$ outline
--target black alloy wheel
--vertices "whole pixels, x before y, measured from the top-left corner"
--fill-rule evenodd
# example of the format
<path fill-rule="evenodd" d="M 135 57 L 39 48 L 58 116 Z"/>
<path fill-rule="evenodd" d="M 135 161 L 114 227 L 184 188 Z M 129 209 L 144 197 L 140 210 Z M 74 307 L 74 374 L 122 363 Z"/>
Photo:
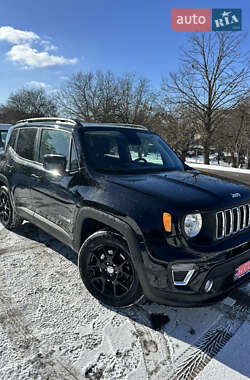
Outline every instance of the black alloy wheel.
<path fill-rule="evenodd" d="M 121 307 L 129 306 L 139 301 L 142 296 L 142 291 L 131 258 L 126 242 L 121 236 L 109 231 L 98 231 L 87 239 L 80 250 L 79 257 L 79 270 L 84 283 L 88 290 L 97 298 L 104 303 L 114 306 Z"/>
<path fill-rule="evenodd" d="M 13 229 L 17 227 L 22 224 L 23 220 L 17 214 L 14 209 L 11 202 L 9 192 L 7 187 L 6 186 L 2 186 L 1 188 L 0 186 L 0 221 L 3 226 L 8 229 Z"/>
<path fill-rule="evenodd" d="M 4 190 L 0 189 L 0 220 L 3 225 L 6 226 L 10 223 L 11 219 L 12 212 L 11 209 L 11 205 L 8 193 Z"/>
<path fill-rule="evenodd" d="M 98 247 L 92 253 L 89 258 L 87 268 L 93 286 L 104 295 L 115 297 L 123 296 L 128 292 L 133 282 L 134 276 L 134 271 L 128 254 L 119 248 L 109 245 L 103 245 L 105 246 Z"/>

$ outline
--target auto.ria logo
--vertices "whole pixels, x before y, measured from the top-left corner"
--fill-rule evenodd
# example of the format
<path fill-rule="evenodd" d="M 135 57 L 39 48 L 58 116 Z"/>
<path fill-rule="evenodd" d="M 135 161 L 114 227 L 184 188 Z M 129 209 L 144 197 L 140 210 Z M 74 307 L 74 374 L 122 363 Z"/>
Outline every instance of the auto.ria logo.
<path fill-rule="evenodd" d="M 237 31 L 241 30 L 241 9 L 212 9 L 212 30 L 215 31 Z"/>
<path fill-rule="evenodd" d="M 171 8 L 171 25 L 173 30 L 178 31 L 217 31 L 215 32 L 224 31 L 238 31 L 242 30 L 242 24 L 241 9 L 236 9 L 232 8 L 228 9 L 206 8 Z"/>

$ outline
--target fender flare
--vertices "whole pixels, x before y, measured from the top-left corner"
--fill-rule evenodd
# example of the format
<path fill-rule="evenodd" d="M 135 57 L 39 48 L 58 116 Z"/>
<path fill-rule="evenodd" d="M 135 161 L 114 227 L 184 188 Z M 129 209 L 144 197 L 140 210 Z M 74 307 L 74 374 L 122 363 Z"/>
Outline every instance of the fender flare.
<path fill-rule="evenodd" d="M 141 257 L 137 257 L 140 250 L 138 239 L 136 238 L 136 234 L 129 224 L 125 222 L 118 217 L 114 215 L 89 207 L 83 207 L 78 213 L 75 225 L 75 229 L 74 236 L 75 234 L 74 242 L 74 246 L 78 252 L 81 246 L 82 235 L 81 237 L 83 224 L 87 219 L 91 219 L 106 225 L 121 234 L 126 240 L 128 244 L 133 259 L 140 262 L 142 261 Z"/>
<path fill-rule="evenodd" d="M 125 239 L 128 245 L 131 256 L 132 261 L 138 276 L 140 282 L 143 289 L 147 288 L 147 279 L 145 275 L 144 264 L 145 256 L 147 256 L 145 245 L 143 239 L 139 241 L 137 233 L 133 230 L 129 224 L 122 220 L 118 217 L 90 207 L 83 207 L 80 211 L 77 217 L 75 231 L 75 238 L 73 244 L 75 251 L 79 251 L 81 244 L 81 240 L 82 228 L 85 220 L 90 219 L 95 220 L 104 224 L 121 234 Z"/>

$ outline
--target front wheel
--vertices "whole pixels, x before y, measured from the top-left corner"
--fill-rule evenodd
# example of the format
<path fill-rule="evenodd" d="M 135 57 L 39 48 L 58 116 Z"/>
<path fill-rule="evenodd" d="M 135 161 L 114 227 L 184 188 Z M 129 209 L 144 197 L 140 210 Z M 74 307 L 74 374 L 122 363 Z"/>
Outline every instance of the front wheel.
<path fill-rule="evenodd" d="M 117 307 L 127 307 L 139 302 L 143 294 L 126 242 L 120 235 L 109 231 L 98 231 L 89 237 L 82 246 L 79 253 L 79 269 L 81 277 L 86 287 L 92 295 L 105 304 Z"/>
<path fill-rule="evenodd" d="M 8 189 L 6 186 L 2 186 L 1 188 L 0 186 L 0 221 L 5 228 L 10 229 L 10 230 L 15 228 L 22 224 L 22 220 L 16 213 L 12 205 Z"/>

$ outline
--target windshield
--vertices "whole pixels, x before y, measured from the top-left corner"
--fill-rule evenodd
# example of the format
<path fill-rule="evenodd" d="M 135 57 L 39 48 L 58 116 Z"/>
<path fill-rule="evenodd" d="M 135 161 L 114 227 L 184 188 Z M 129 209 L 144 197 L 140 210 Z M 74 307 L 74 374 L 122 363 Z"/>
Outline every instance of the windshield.
<path fill-rule="evenodd" d="M 84 148 L 85 156 L 87 164 L 96 170 L 104 172 L 135 173 L 144 173 L 161 171 L 180 170 L 184 170 L 183 164 L 165 142 L 158 136 L 152 133 L 133 129 L 121 128 L 115 130 L 102 127 L 102 128 L 81 129 L 80 132 Z"/>

